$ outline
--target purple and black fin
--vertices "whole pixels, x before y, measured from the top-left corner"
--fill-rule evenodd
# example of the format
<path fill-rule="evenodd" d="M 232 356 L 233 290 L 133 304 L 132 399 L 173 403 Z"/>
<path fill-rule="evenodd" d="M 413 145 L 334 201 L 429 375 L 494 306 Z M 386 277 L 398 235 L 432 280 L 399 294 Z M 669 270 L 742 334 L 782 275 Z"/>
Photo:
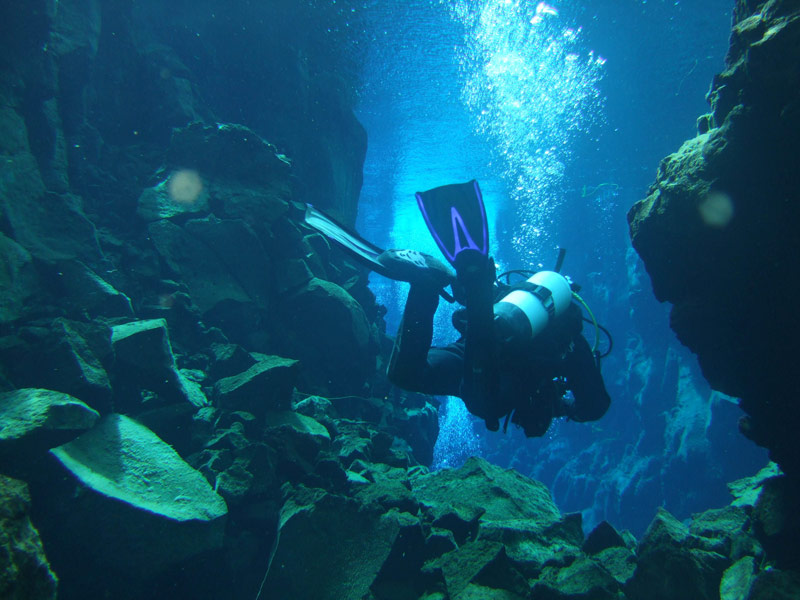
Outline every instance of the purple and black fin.
<path fill-rule="evenodd" d="M 488 255 L 489 242 L 488 227 L 485 208 L 481 192 L 477 181 L 473 180 L 466 183 L 445 185 L 423 192 L 416 193 L 417 202 L 427 225 L 436 243 L 447 260 L 454 266 L 457 255 L 465 250 L 476 250 L 484 256 Z"/>

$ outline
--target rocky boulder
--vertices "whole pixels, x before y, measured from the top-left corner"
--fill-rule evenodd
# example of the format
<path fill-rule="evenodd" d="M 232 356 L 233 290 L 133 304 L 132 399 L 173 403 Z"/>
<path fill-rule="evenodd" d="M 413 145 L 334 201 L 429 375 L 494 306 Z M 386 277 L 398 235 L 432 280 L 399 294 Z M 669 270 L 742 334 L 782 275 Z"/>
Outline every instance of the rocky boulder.
<path fill-rule="evenodd" d="M 128 417 L 115 414 L 104 418 L 99 424 L 78 438 L 51 451 L 55 460 L 53 478 L 41 491 L 40 501 L 45 507 L 41 528 L 50 556 L 64 582 L 88 581 L 80 572 L 86 564 L 95 564 L 97 581 L 90 584 L 120 591 L 127 586 L 136 586 L 170 566 L 221 546 L 227 509 L 224 501 L 215 493 L 202 475 L 185 463 L 175 451 L 149 430 Z"/>
<path fill-rule="evenodd" d="M 78 399 L 63 393 L 50 390 L 26 388 L 0 394 L 0 470 L 5 473 L 20 475 L 25 474 L 29 477 L 36 475 L 32 471 L 48 449 L 66 442 L 93 426 L 101 415 Z"/>
<path fill-rule="evenodd" d="M 9 600 L 54 600 L 57 596 L 57 578 L 51 570 L 44 552 L 38 532 L 30 521 L 29 514 L 31 501 L 27 486 L 24 482 L 0 475 L 0 597 Z"/>
<path fill-rule="evenodd" d="M 378 349 L 377 340 L 363 309 L 342 287 L 326 280 L 313 278 L 298 291 L 285 297 L 282 301 L 281 311 L 286 329 L 284 343 L 286 355 L 301 360 L 301 380 L 310 387 L 327 390 L 329 395 L 362 394 L 364 384 L 374 371 Z"/>
<path fill-rule="evenodd" d="M 147 397 L 142 394 L 146 392 L 156 393 L 159 404 L 174 402 L 187 402 L 197 407 L 205 406 L 209 402 L 199 385 L 187 377 L 177 368 L 170 341 L 166 321 L 162 319 L 151 319 L 115 325 L 112 329 L 111 341 L 116 361 L 115 366 L 116 381 L 115 386 L 117 409 L 135 412 L 142 410 L 141 402 Z"/>

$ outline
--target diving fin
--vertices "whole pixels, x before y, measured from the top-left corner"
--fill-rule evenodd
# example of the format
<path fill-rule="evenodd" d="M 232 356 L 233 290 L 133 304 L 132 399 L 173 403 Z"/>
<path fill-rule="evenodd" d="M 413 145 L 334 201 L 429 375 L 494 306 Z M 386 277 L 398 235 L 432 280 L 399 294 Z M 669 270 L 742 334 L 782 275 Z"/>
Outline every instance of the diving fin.
<path fill-rule="evenodd" d="M 378 258 L 385 251 L 364 239 L 354 231 L 307 203 L 304 220 L 306 224 L 336 243 L 351 255 L 356 260 L 375 272 L 388 277 L 392 278 Z"/>
<path fill-rule="evenodd" d="M 477 180 L 473 180 L 465 183 L 444 185 L 424 192 L 415 193 L 418 205 L 428 227 L 437 245 L 449 263 L 455 267 L 457 255 L 466 250 L 474 250 L 486 257 L 488 256 L 489 240 L 488 227 L 485 206 Z"/>
<path fill-rule="evenodd" d="M 374 272 L 393 280 L 417 283 L 425 283 L 440 289 L 450 285 L 455 278 L 450 268 L 435 257 L 413 250 L 384 250 L 368 241 L 351 229 L 310 205 L 306 205 L 305 223 L 339 245 L 356 260 Z M 442 296 L 451 301 L 451 297 L 442 292 Z"/>

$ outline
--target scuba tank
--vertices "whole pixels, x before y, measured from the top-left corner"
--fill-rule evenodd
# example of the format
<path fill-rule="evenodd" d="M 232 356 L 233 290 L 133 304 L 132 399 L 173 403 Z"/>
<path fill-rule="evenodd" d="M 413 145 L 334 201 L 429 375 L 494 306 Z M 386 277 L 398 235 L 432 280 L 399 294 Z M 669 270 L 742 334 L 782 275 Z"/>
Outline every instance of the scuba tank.
<path fill-rule="evenodd" d="M 540 334 L 552 320 L 563 313 L 571 303 L 573 295 L 570 284 L 565 277 L 554 271 L 539 271 L 524 282 L 518 285 L 498 302 L 494 304 L 494 314 L 495 332 L 499 339 L 512 344 L 526 342 Z"/>

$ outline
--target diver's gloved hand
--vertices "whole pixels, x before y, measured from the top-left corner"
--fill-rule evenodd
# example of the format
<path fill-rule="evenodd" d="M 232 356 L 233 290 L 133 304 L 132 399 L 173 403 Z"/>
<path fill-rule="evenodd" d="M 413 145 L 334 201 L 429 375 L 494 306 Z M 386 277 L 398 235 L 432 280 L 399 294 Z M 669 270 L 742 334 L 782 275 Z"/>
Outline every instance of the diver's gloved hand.
<path fill-rule="evenodd" d="M 455 265 L 459 290 L 459 295 L 463 295 L 463 304 L 468 305 L 477 302 L 483 304 L 487 301 L 492 303 L 494 291 L 493 287 L 496 275 L 494 261 L 476 250 L 467 249 L 462 251 L 456 256 Z"/>
<path fill-rule="evenodd" d="M 398 280 L 409 282 L 413 285 L 417 285 L 439 290 L 451 285 L 455 280 L 455 276 L 451 269 L 441 261 L 430 255 L 413 250 L 401 250 L 393 249 L 385 251 L 378 256 L 377 260 L 394 274 Z"/>

